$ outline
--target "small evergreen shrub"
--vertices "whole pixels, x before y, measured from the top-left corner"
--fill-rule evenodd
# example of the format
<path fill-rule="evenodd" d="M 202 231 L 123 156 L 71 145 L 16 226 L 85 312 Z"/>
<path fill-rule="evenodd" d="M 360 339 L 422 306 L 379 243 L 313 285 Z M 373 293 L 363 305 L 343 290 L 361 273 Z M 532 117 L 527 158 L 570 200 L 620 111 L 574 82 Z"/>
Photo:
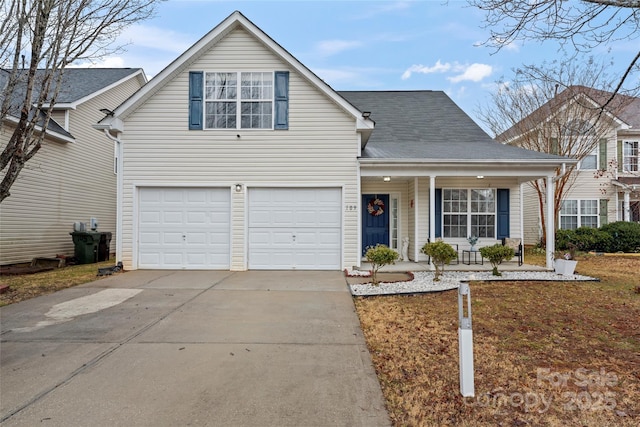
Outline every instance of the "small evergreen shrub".
<path fill-rule="evenodd" d="M 397 252 L 383 244 L 378 244 L 374 247 L 369 247 L 365 254 L 367 261 L 371 263 L 372 267 L 371 274 L 373 285 L 377 286 L 379 283 L 377 276 L 378 270 L 384 266 L 395 263 L 399 256 Z"/>
<path fill-rule="evenodd" d="M 617 222 L 613 222 L 600 227 L 600 231 L 610 234 L 611 239 L 605 252 L 628 252 L 626 253 L 640 252 L 640 223 L 619 221 Z"/>
<path fill-rule="evenodd" d="M 492 274 L 495 276 L 499 276 L 503 275 L 498 271 L 498 265 L 504 261 L 513 258 L 515 254 L 512 248 L 503 245 L 498 243 L 494 245 L 480 248 L 481 256 L 489 261 L 493 267 Z"/>
<path fill-rule="evenodd" d="M 571 243 L 575 245 L 578 251 L 588 252 L 589 251 L 604 251 L 611 245 L 611 236 L 602 230 L 590 227 L 580 227 L 575 230 L 574 239 Z"/>
<path fill-rule="evenodd" d="M 421 248 L 421 252 L 431 258 L 436 268 L 434 279 L 434 281 L 439 281 L 441 275 L 444 271 L 444 265 L 449 263 L 458 257 L 457 251 L 450 245 L 442 241 L 428 242 Z"/>

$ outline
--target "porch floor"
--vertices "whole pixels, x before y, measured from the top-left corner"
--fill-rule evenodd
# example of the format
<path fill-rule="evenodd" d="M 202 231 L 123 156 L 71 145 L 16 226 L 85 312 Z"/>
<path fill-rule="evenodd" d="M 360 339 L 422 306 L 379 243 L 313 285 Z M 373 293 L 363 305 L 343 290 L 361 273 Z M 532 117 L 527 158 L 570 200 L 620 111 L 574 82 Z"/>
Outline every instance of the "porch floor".
<path fill-rule="evenodd" d="M 380 269 L 381 272 L 402 272 L 431 271 L 431 266 L 426 262 L 408 262 L 400 261 L 393 265 L 387 265 Z M 492 267 L 490 263 L 485 260 L 484 264 L 476 264 L 466 265 L 461 262 L 458 264 L 453 263 L 445 266 L 445 271 L 491 271 Z M 518 266 L 518 261 L 510 261 L 500 264 L 499 269 L 501 271 L 548 271 L 545 267 L 534 265 L 525 264 Z M 367 271 L 371 269 L 371 264 L 363 260 L 358 270 Z"/>

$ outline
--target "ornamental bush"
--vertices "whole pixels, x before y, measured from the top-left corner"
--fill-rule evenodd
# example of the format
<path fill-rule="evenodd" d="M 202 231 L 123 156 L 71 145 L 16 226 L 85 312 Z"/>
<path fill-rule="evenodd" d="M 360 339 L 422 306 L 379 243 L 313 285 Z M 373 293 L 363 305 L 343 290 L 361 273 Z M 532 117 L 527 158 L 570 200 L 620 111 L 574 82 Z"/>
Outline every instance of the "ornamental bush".
<path fill-rule="evenodd" d="M 619 221 L 610 223 L 601 227 L 600 231 L 610 234 L 611 239 L 607 248 L 606 249 L 607 252 L 625 252 L 629 253 L 636 252 L 640 252 L 640 223 Z"/>
<path fill-rule="evenodd" d="M 512 248 L 503 245 L 499 243 L 494 245 L 480 248 L 480 252 L 482 257 L 489 260 L 493 267 L 492 274 L 495 276 L 499 276 L 503 275 L 498 271 L 498 265 L 503 261 L 513 258 L 515 254 Z"/>
<path fill-rule="evenodd" d="M 428 242 L 421 248 L 421 252 L 431 258 L 436 268 L 434 279 L 434 281 L 439 281 L 441 275 L 444 271 L 444 265 L 449 263 L 458 257 L 457 251 L 450 245 L 442 241 Z"/>
<path fill-rule="evenodd" d="M 371 273 L 373 285 L 377 286 L 379 283 L 377 277 L 378 270 L 384 266 L 390 264 L 394 264 L 400 255 L 397 252 L 383 244 L 378 244 L 374 247 L 369 247 L 366 252 L 365 256 L 368 262 L 371 263 L 372 267 Z"/>

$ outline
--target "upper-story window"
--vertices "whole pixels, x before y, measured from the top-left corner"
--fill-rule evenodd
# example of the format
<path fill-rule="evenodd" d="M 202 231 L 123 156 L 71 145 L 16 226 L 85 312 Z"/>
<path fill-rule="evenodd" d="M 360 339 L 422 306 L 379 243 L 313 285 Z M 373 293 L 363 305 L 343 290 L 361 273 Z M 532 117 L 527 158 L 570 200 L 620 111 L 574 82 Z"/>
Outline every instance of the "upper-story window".
<path fill-rule="evenodd" d="M 598 169 L 598 148 L 597 148 L 587 155 L 583 157 L 579 164 L 579 170 L 594 170 Z"/>
<path fill-rule="evenodd" d="M 622 158 L 623 170 L 625 172 L 639 172 L 639 160 L 640 154 L 639 145 L 639 141 L 623 141 L 622 151 L 623 159 Z"/>
<path fill-rule="evenodd" d="M 205 128 L 210 129 L 273 129 L 273 73 L 267 72 L 206 72 L 205 77 Z"/>

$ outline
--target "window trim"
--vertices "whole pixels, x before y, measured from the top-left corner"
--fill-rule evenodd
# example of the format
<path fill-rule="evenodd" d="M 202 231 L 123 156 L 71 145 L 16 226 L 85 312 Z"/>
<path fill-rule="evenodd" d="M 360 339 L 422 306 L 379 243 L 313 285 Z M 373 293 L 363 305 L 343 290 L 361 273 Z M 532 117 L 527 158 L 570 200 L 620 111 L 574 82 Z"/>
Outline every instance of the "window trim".
<path fill-rule="evenodd" d="M 591 227 L 591 225 L 582 225 L 582 217 L 596 217 L 596 225 L 594 228 L 600 228 L 600 199 L 588 199 L 566 199 L 562 200 L 560 209 L 558 215 L 559 215 L 558 228 L 568 230 L 572 230 L 575 228 L 562 228 L 562 217 L 577 217 L 576 228 L 585 227 Z M 571 201 L 575 201 L 577 206 L 577 210 L 576 214 L 563 214 L 562 211 L 563 203 Z M 582 214 L 582 202 L 587 202 L 587 201 L 595 203 L 596 210 L 596 214 Z"/>
<path fill-rule="evenodd" d="M 472 221 L 473 216 L 484 215 L 493 215 L 493 236 L 478 236 L 483 239 L 497 239 L 498 231 L 498 193 L 496 188 L 442 188 L 441 225 L 440 225 L 442 237 L 448 239 L 464 239 L 473 234 L 471 231 L 473 226 Z M 467 192 L 466 212 L 445 212 L 445 192 L 450 190 L 463 190 Z M 493 212 L 472 212 L 471 209 L 473 191 L 491 191 L 493 195 L 493 202 L 494 208 Z M 465 236 L 451 237 L 445 235 L 445 217 L 448 215 L 466 215 L 466 232 Z"/>
<path fill-rule="evenodd" d="M 640 140 L 622 140 L 622 149 L 621 153 L 622 157 L 621 161 L 622 165 L 622 172 L 627 173 L 640 172 Z M 635 146 L 636 155 L 625 155 L 625 147 L 627 143 L 635 143 L 636 147 Z M 635 165 L 636 169 L 635 170 L 627 168 L 627 162 L 625 161 L 627 158 L 631 159 L 635 158 Z"/>
<path fill-rule="evenodd" d="M 599 169 L 600 161 L 600 157 L 599 153 L 600 151 L 599 146 L 595 148 L 594 149 L 594 150 L 579 161 L 578 166 L 578 170 L 583 171 L 592 171 L 597 170 Z M 595 156 L 595 167 L 593 168 L 583 168 L 583 162 L 585 158 L 591 156 Z"/>
<path fill-rule="evenodd" d="M 223 70 L 204 71 L 202 89 L 202 100 L 203 104 L 202 113 L 202 130 L 209 131 L 267 131 L 275 129 L 275 121 L 276 117 L 275 108 L 275 85 L 276 71 L 270 70 L 235 70 L 233 71 Z M 271 74 L 271 96 L 270 100 L 271 108 L 271 120 L 270 127 L 260 128 L 242 127 L 242 102 L 269 102 L 266 100 L 249 100 L 241 98 L 242 90 L 242 73 Z M 209 99 L 206 97 L 207 81 L 207 75 L 216 74 L 226 74 L 236 74 L 236 99 L 234 100 L 236 105 L 236 126 L 231 128 L 226 128 L 208 127 L 206 119 L 207 104 L 214 102 L 229 102 L 229 100 L 221 100 Z"/>

